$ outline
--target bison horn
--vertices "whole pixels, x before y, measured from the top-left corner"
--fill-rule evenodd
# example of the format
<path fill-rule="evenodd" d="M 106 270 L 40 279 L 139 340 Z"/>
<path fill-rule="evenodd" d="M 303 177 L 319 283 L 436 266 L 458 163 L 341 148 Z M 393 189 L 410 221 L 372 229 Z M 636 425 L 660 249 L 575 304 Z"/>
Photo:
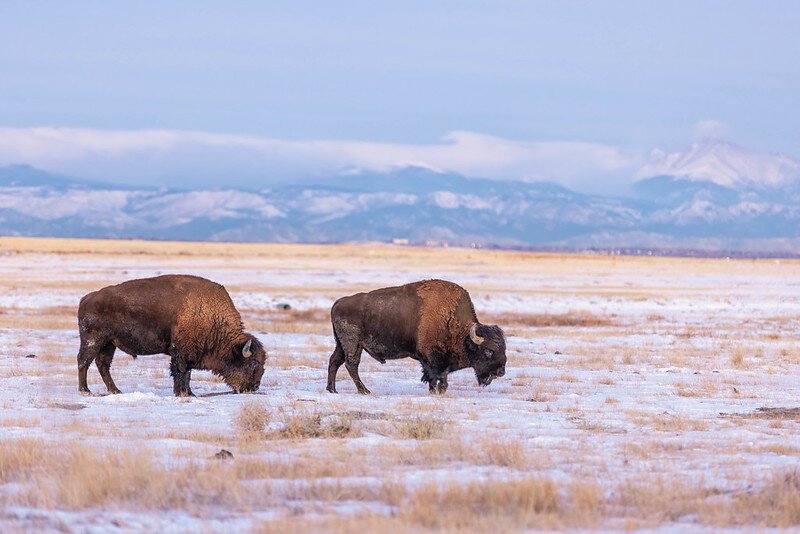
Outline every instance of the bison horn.
<path fill-rule="evenodd" d="M 252 339 L 250 339 L 244 346 L 242 350 L 242 354 L 244 358 L 248 358 L 252 356 L 253 354 L 251 347 L 252 343 Z"/>
<path fill-rule="evenodd" d="M 479 346 L 484 342 L 484 338 L 480 336 L 478 336 L 476 332 L 477 328 L 477 323 L 474 323 L 471 327 L 469 331 L 469 336 L 470 338 L 473 342 L 474 343 Z"/>

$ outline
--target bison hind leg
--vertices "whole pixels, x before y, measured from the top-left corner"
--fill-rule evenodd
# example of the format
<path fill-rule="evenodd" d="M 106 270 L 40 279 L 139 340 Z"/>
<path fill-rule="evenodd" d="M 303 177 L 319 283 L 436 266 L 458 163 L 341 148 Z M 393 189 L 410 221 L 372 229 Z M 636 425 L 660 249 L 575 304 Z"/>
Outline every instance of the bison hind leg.
<path fill-rule="evenodd" d="M 345 366 L 359 393 L 363 395 L 366 395 L 371 393 L 362 382 L 359 376 L 358 369 L 363 348 L 359 346 L 352 354 L 346 354 Z"/>
<path fill-rule="evenodd" d="M 96 366 L 107 388 L 108 394 L 118 394 L 122 392 L 116 386 L 110 373 L 110 366 L 112 362 L 116 347 L 113 343 L 109 343 L 100 350 L 95 359 Z"/>
<path fill-rule="evenodd" d="M 327 386 L 326 388 L 329 393 L 337 393 L 335 382 L 336 382 L 336 375 L 341 365 L 345 363 L 346 358 L 341 345 L 337 339 L 335 349 L 329 360 Z"/>
<path fill-rule="evenodd" d="M 95 347 L 94 343 L 88 341 L 82 340 L 77 357 L 78 371 L 79 392 L 86 394 L 91 394 L 87 382 L 87 371 L 91 364 L 95 359 L 98 352 Z"/>

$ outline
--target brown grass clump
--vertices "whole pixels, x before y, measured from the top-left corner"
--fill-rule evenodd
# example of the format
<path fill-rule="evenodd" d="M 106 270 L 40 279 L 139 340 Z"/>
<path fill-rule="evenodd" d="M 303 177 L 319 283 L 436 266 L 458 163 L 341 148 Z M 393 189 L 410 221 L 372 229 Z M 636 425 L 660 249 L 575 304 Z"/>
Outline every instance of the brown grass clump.
<path fill-rule="evenodd" d="M 598 523 L 602 515 L 606 510 L 606 500 L 605 493 L 603 489 L 596 480 L 590 479 L 588 480 L 574 480 L 567 485 L 567 493 L 570 504 L 570 509 L 575 510 L 587 524 Z"/>
<path fill-rule="evenodd" d="M 219 463 L 190 463 L 166 466 L 157 461 L 155 451 L 138 449 L 102 450 L 83 443 L 75 443 L 67 447 L 18 442 L 4 448 L 0 457 L 7 459 L 1 468 L 4 480 L 21 483 L 20 490 L 11 494 L 0 495 L 0 503 L 33 506 L 48 508 L 63 507 L 75 509 L 112 505 L 150 509 L 175 508 L 189 508 L 201 505 L 239 506 L 245 490 L 237 481 L 231 469 Z"/>
<path fill-rule="evenodd" d="M 546 386 L 541 384 L 537 384 L 533 389 L 532 394 L 525 398 L 526 401 L 533 402 L 549 402 L 555 399 L 557 395 L 557 393 L 552 386 Z"/>
<path fill-rule="evenodd" d="M 234 466 L 239 478 L 243 480 L 274 479 L 307 479 L 345 477 L 367 474 L 372 465 L 363 463 L 355 465 L 351 462 L 341 461 L 334 457 L 321 457 L 318 450 L 277 458 L 267 458 L 245 455 L 238 455 Z"/>
<path fill-rule="evenodd" d="M 487 438 L 479 444 L 479 450 L 484 459 L 484 463 L 523 470 L 528 467 L 528 460 L 524 450 L 520 443 L 515 441 L 500 440 Z"/>
<path fill-rule="evenodd" d="M 538 313 L 528 313 L 510 312 L 490 315 L 488 322 L 501 325 L 507 327 L 532 327 L 536 328 L 549 327 L 600 327 L 617 325 L 616 321 L 606 317 L 599 316 L 587 311 L 572 311 L 560 314 Z"/>
<path fill-rule="evenodd" d="M 497 532 L 530 528 L 547 529 L 557 527 L 560 522 L 558 515 L 560 504 L 556 485 L 549 479 L 530 477 L 506 480 L 488 480 L 464 484 L 459 482 L 441 483 L 432 483 L 421 487 L 415 491 L 401 508 L 401 515 L 409 521 L 428 529 L 454 531 L 464 530 Z"/>
<path fill-rule="evenodd" d="M 745 358 L 746 352 L 742 346 L 737 345 L 731 354 L 730 361 L 732 367 L 734 368 L 741 369 L 745 367 Z"/>
<path fill-rule="evenodd" d="M 786 528 L 800 524 L 800 473 L 796 470 L 791 472 L 773 475 L 760 490 L 744 492 L 737 496 L 731 509 L 735 517 L 725 523 L 730 524 L 734 522 L 747 525 L 756 524 L 763 524 L 769 527 Z"/>
<path fill-rule="evenodd" d="M 648 477 L 647 479 L 627 480 L 620 484 L 616 489 L 610 503 L 619 508 L 624 517 L 649 520 L 656 524 L 663 521 L 674 521 L 685 516 L 698 513 L 705 499 L 718 493 L 716 490 L 706 488 L 701 485 L 691 485 L 681 480 L 662 477 Z"/>
<path fill-rule="evenodd" d="M 396 437 L 404 439 L 426 440 L 439 438 L 444 436 L 448 427 L 448 423 L 438 416 L 432 415 L 422 415 L 418 414 L 410 417 L 401 418 L 394 420 L 393 424 Z"/>
<path fill-rule="evenodd" d="M 700 420 L 692 419 L 686 416 L 665 413 L 652 413 L 639 410 L 626 410 L 626 417 L 633 423 L 642 426 L 651 427 L 655 430 L 665 432 L 705 431 L 709 426 L 707 422 Z"/>
<path fill-rule="evenodd" d="M 265 427 L 269 420 L 269 413 L 264 404 L 258 401 L 247 401 L 241 405 L 238 412 L 233 419 L 233 423 L 236 434 L 242 440 L 249 441 L 263 437 Z"/>
<path fill-rule="evenodd" d="M 22 439 L 4 440 L 0 441 L 0 483 L 5 483 L 13 481 L 23 472 L 34 467 L 40 463 L 42 456 L 42 452 L 43 442 L 39 440 L 26 438 Z"/>
<path fill-rule="evenodd" d="M 248 327 L 253 329 L 273 332 L 290 333 L 317 333 L 322 334 L 331 332 L 330 310 L 323 308 L 310 308 L 312 309 L 300 310 L 291 309 L 285 310 L 242 310 L 242 315 Z"/>
<path fill-rule="evenodd" d="M 358 515 L 331 516 L 320 519 L 306 519 L 293 516 L 264 522 L 255 526 L 252 531 L 255 534 L 305 534 L 310 533 L 343 534 L 350 534 L 354 532 L 391 532 L 397 534 L 410 534 L 419 532 L 419 528 L 407 523 L 401 518 L 370 513 Z"/>
<path fill-rule="evenodd" d="M 348 414 L 328 414 L 315 410 L 305 410 L 282 411 L 281 418 L 284 427 L 270 437 L 299 440 L 313 438 L 343 438 L 357 436 L 357 431 L 354 427 L 352 417 Z"/>

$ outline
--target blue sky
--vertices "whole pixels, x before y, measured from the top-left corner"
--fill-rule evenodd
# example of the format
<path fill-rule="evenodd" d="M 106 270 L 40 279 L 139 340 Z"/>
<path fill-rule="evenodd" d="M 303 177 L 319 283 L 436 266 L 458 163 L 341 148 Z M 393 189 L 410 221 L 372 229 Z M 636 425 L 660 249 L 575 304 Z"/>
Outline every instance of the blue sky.
<path fill-rule="evenodd" d="M 627 172 L 649 149 L 677 150 L 706 135 L 720 136 L 752 148 L 800 156 L 800 67 L 800 2 L 770 1 L 642 2 L 431 2 L 136 2 L 11 2 L 0 4 L 0 128 L 17 136 L 4 145 L 0 135 L 0 163 L 10 162 L 17 155 L 48 165 L 20 149 L 19 131 L 39 127 L 86 131 L 186 131 L 274 142 L 367 142 L 373 146 L 447 146 L 461 132 L 494 141 L 481 149 L 538 143 L 617 150 L 620 158 L 631 158 L 625 166 L 602 161 L 598 172 Z M 544 165 L 522 176 L 538 179 L 556 171 Z M 276 169 L 292 168 L 292 161 L 280 161 Z M 335 158 L 335 165 L 347 166 L 347 158 Z M 253 167 L 269 165 L 269 159 L 259 159 Z"/>

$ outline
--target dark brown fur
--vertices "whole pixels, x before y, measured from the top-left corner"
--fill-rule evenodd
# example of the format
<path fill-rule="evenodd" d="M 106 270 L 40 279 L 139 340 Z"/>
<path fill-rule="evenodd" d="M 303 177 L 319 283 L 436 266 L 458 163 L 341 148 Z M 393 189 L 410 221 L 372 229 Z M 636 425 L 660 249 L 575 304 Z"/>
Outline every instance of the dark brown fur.
<path fill-rule="evenodd" d="M 486 386 L 496 377 L 504 375 L 506 359 L 504 334 L 499 327 L 479 324 L 469 294 L 461 286 L 442 280 L 426 280 L 401 286 L 385 288 L 341 298 L 332 307 L 331 314 L 336 347 L 329 361 L 327 390 L 335 394 L 336 372 L 344 363 L 360 394 L 370 393 L 359 378 L 358 369 L 362 350 L 366 350 L 371 356 L 382 363 L 389 359 L 412 358 L 421 362 L 423 371 L 422 380 L 428 383 L 430 391 L 443 393 L 447 388 L 447 376 L 449 372 L 469 367 L 474 368 L 479 384 Z M 473 324 L 484 341 L 478 347 L 470 337 L 469 332 Z"/>
<path fill-rule="evenodd" d="M 119 393 L 109 370 L 116 348 L 134 356 L 164 353 L 171 357 L 170 367 L 174 382 L 174 393 L 178 396 L 192 395 L 189 383 L 192 369 L 209 370 L 220 376 L 236 391 L 253 391 L 258 388 L 264 368 L 266 354 L 260 342 L 252 335 L 243 331 L 241 318 L 224 286 L 199 277 L 184 275 L 165 275 L 152 278 L 132 280 L 87 294 L 81 299 L 78 311 L 79 330 L 81 342 L 78 357 L 79 392 L 89 393 L 86 372 L 93 359 L 109 393 Z M 243 350 L 249 341 L 252 355 L 244 358 Z"/>

